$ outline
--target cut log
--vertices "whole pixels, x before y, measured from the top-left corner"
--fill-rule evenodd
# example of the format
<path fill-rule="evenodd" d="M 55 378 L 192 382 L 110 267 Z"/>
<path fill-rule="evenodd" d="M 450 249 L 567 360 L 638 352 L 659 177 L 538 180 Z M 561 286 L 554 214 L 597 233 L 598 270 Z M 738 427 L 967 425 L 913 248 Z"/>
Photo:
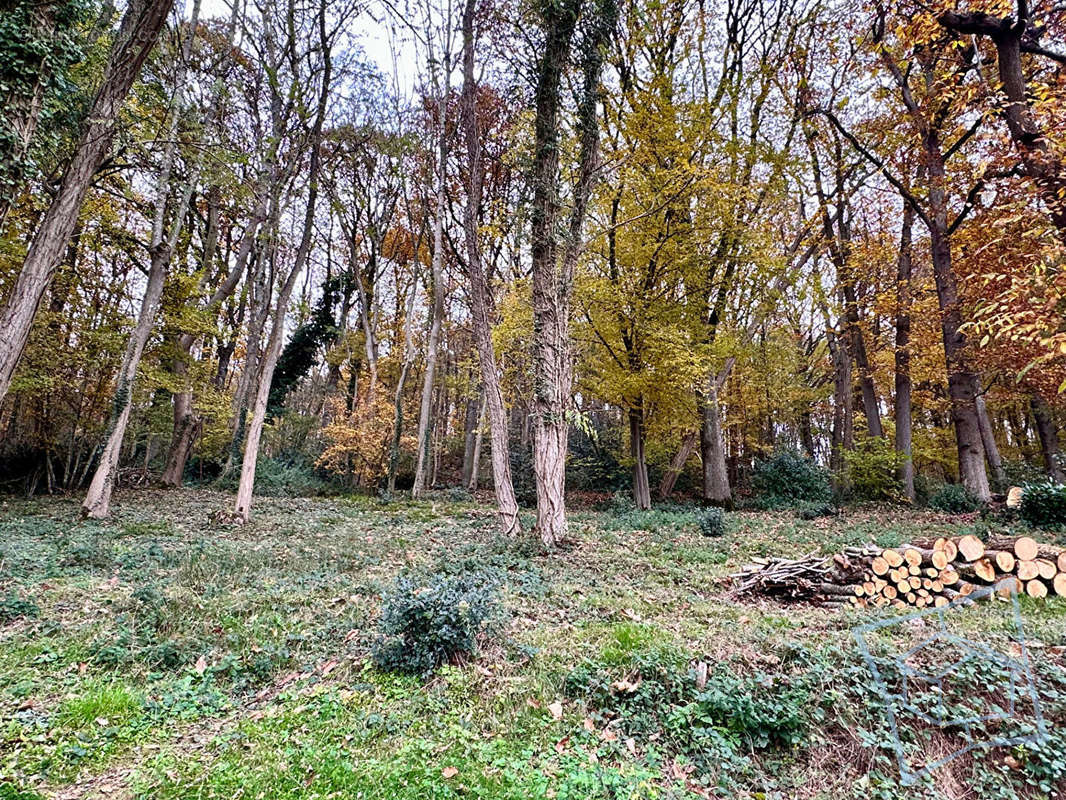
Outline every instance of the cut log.
<path fill-rule="evenodd" d="M 934 607 L 938 608 L 946 606 L 950 604 L 950 601 L 948 597 L 941 595 L 937 595 L 934 600 Z"/>
<path fill-rule="evenodd" d="M 959 575 L 956 569 L 948 568 L 943 571 L 940 576 L 940 581 L 946 586 L 956 585 L 959 581 Z"/>
<path fill-rule="evenodd" d="M 890 600 L 895 600 L 898 596 L 898 591 L 896 587 L 891 585 L 886 585 L 882 590 L 882 595 Z"/>
<path fill-rule="evenodd" d="M 987 582 L 992 582 L 997 578 L 997 573 L 993 562 L 987 558 L 982 558 L 973 563 L 974 574 L 978 577 Z"/>
<path fill-rule="evenodd" d="M 913 592 L 908 592 L 905 596 L 907 601 L 910 605 L 914 605 L 917 599 L 917 595 Z"/>
<path fill-rule="evenodd" d="M 1013 572 L 1016 564 L 1016 560 L 1013 553 L 1004 550 L 994 552 L 994 561 L 999 571 L 1005 573 Z"/>
<path fill-rule="evenodd" d="M 881 557 L 892 567 L 899 568 L 904 562 L 904 558 L 897 550 L 887 549 L 881 553 Z"/>
<path fill-rule="evenodd" d="M 1057 556 L 1057 567 L 1059 571 L 1066 573 L 1066 550 Z"/>
<path fill-rule="evenodd" d="M 944 583 L 940 580 L 933 580 L 931 586 L 931 591 L 935 593 L 939 593 L 943 592 L 944 588 Z"/>
<path fill-rule="evenodd" d="M 922 571 L 920 566 L 916 565 L 910 565 L 908 568 L 909 576 L 920 576 Z"/>
<path fill-rule="evenodd" d="M 923 558 L 922 553 L 918 550 L 914 548 L 906 548 L 903 552 L 904 560 L 912 567 L 918 567 L 922 564 Z"/>
<path fill-rule="evenodd" d="M 1035 599 L 1043 598 L 1047 596 L 1048 592 L 1046 584 L 1040 580 L 1031 580 L 1025 584 L 1025 590 L 1027 595 Z"/>
<path fill-rule="evenodd" d="M 1022 581 L 1029 581 L 1038 578 L 1040 574 L 1040 570 L 1036 561 L 1028 560 L 1018 560 L 1016 567 L 1016 573 L 1018 578 Z"/>
<path fill-rule="evenodd" d="M 1025 561 L 1035 560 L 1039 552 L 1039 547 L 1033 538 L 1023 536 L 1015 540 L 1014 545 L 1014 552 L 1018 559 Z"/>
<path fill-rule="evenodd" d="M 935 578 L 939 577 L 941 570 L 935 567 L 929 567 L 924 569 L 924 573 L 927 577 L 935 579 Z"/>
<path fill-rule="evenodd" d="M 901 580 L 896 583 L 896 588 L 900 594 L 906 594 L 910 592 L 911 588 L 909 582 L 906 580 Z"/>
<path fill-rule="evenodd" d="M 1037 559 L 1036 563 L 1039 571 L 1040 578 L 1046 581 L 1050 581 L 1053 580 L 1058 571 L 1055 563 L 1046 559 Z"/>
<path fill-rule="evenodd" d="M 1053 589 L 1055 594 L 1061 597 L 1066 597 L 1066 572 L 1059 572 L 1053 580 Z"/>
<path fill-rule="evenodd" d="M 883 556 L 876 556 L 871 563 L 871 568 L 874 574 L 880 576 L 886 575 L 890 571 L 890 566 L 887 561 Z"/>
<path fill-rule="evenodd" d="M 965 561 L 972 562 L 977 560 L 984 556 L 985 547 L 981 540 L 971 534 L 962 537 L 957 541 L 958 550 Z"/>
<path fill-rule="evenodd" d="M 945 569 L 950 562 L 947 552 L 943 550 L 938 550 L 934 549 L 930 560 L 933 568 L 940 569 Z"/>

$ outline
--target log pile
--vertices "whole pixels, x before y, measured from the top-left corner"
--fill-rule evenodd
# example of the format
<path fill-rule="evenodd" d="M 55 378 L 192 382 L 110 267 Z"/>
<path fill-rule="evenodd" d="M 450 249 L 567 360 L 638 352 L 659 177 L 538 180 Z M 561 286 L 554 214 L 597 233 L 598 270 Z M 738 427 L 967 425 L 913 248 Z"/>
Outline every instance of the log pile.
<path fill-rule="evenodd" d="M 996 586 L 999 595 L 1009 596 L 1011 588 L 1037 599 L 1053 595 L 1066 597 L 1066 549 L 1040 544 L 1028 537 L 993 538 L 986 544 L 972 534 L 954 539 L 942 538 L 929 542 L 884 549 L 869 545 L 829 557 L 809 555 L 799 559 L 759 559 L 732 577 L 736 596 L 760 595 L 827 606 L 851 604 L 863 607 L 942 607 L 977 590 L 981 586 Z"/>

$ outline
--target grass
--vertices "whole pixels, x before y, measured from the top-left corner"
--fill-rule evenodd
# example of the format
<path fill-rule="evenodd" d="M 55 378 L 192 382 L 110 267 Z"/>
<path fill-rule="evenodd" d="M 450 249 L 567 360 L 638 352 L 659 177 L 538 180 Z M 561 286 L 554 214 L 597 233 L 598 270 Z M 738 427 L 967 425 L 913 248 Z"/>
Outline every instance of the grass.
<path fill-rule="evenodd" d="M 959 759 L 939 772 L 936 785 L 901 787 L 880 705 L 850 631 L 870 615 L 730 599 L 723 578 L 754 556 L 828 552 L 871 540 L 883 545 L 974 530 L 975 519 L 873 506 L 805 522 L 789 512 L 731 513 L 722 538 L 700 537 L 697 510 L 678 505 L 655 512 L 575 510 L 570 519 L 574 548 L 552 557 L 495 535 L 491 510 L 457 494 L 414 503 L 363 498 L 258 498 L 251 525 L 221 528 L 209 520 L 228 497 L 209 490 L 120 494 L 112 521 L 80 522 L 75 499 L 0 499 L 0 740 L 0 797 L 241 798 L 670 798 L 729 797 L 801 798 L 1050 797 L 1066 775 L 1066 739 L 1060 737 L 1044 748 L 1000 749 Z M 471 662 L 445 668 L 429 681 L 381 673 L 369 663 L 382 593 L 403 570 L 456 572 L 468 567 L 499 580 L 510 617 L 503 635 Z M 1046 716 L 1066 727 L 1066 605 L 1057 600 L 1021 604 Z M 1000 606 L 973 608 L 961 621 L 965 634 L 1003 645 L 1012 635 Z M 918 641 L 922 631 L 903 627 L 874 638 L 877 653 Z M 943 747 L 955 732 L 919 730 L 905 734 L 910 749 Z M 706 689 L 691 682 L 699 664 L 710 677 Z M 788 741 L 775 735 L 788 719 Z"/>

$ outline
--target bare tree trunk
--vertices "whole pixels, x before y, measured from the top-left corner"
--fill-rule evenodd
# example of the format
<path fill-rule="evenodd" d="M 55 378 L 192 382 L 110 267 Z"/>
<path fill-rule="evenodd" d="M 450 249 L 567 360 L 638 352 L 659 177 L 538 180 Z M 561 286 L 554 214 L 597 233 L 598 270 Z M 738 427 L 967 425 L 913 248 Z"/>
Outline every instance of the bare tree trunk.
<path fill-rule="evenodd" d="M 1006 481 L 1002 460 L 996 441 L 983 394 L 978 394 L 975 401 L 979 427 L 986 460 L 998 487 L 1003 488 Z"/>
<path fill-rule="evenodd" d="M 835 332 L 827 328 L 826 334 L 833 367 L 834 390 L 833 399 L 833 418 L 831 434 L 830 469 L 835 474 L 839 474 L 844 467 L 843 452 L 854 449 L 854 438 L 851 360 Z"/>
<path fill-rule="evenodd" d="M 895 365 L 895 448 L 901 459 L 898 473 L 903 495 L 912 503 L 916 499 L 914 479 L 915 475 L 912 448 L 913 435 L 911 364 L 910 342 L 912 297 L 911 288 L 912 266 L 912 235 L 915 212 L 910 203 L 904 202 L 901 238 L 897 264 L 896 324 L 894 361 Z"/>
<path fill-rule="evenodd" d="M 461 476 L 461 482 L 463 486 L 469 485 L 470 481 L 474 453 L 475 441 L 479 432 L 478 427 L 484 405 L 483 392 L 480 388 L 478 394 L 468 399 L 466 403 L 464 426 L 464 443 Z"/>
<path fill-rule="evenodd" d="M 314 229 L 314 214 L 318 191 L 322 133 L 331 88 L 332 72 L 331 44 L 326 33 L 326 5 L 324 1 L 319 8 L 319 43 L 324 61 L 318 104 L 310 138 L 310 159 L 308 167 L 308 195 L 301 239 L 290 272 L 279 293 L 271 329 L 258 374 L 258 383 L 251 421 L 248 426 L 241 467 L 241 473 L 235 505 L 235 514 L 244 522 L 249 521 L 253 493 L 259 446 L 268 406 L 271 383 L 281 350 L 284 331 L 284 323 L 291 294 L 297 278 L 302 272 L 310 251 Z"/>
<path fill-rule="evenodd" d="M 637 405 L 629 409 L 630 445 L 630 451 L 633 462 L 633 473 L 632 488 L 634 501 L 638 509 L 645 510 L 651 507 L 650 487 L 645 456 L 645 432 L 642 403 L 638 401 Z"/>
<path fill-rule="evenodd" d="M 133 390 L 141 357 L 156 320 L 166 275 L 199 177 L 199 164 L 194 165 L 174 209 L 169 235 L 164 239 L 164 224 L 171 192 L 171 178 L 176 160 L 179 119 L 184 105 L 184 82 L 198 23 L 200 8 L 200 0 L 194 0 L 188 34 L 183 43 L 181 61 L 175 75 L 173 105 L 170 111 L 168 139 L 157 187 L 157 194 L 150 247 L 151 259 L 148 282 L 136 326 L 128 343 L 113 402 L 112 418 L 107 442 L 81 509 L 84 517 L 102 519 L 109 515 L 109 503 L 119 464 L 119 457 L 133 403 Z"/>
<path fill-rule="evenodd" d="M 169 248 L 165 245 L 153 253 L 149 276 L 137 323 L 128 343 L 119 374 L 113 402 L 112 415 L 106 443 L 81 509 L 84 518 L 103 519 L 109 515 L 109 503 L 117 474 L 120 454 L 125 432 L 132 406 L 134 383 L 138 364 L 154 324 L 162 293 L 167 263 L 169 259 Z"/>
<path fill-rule="evenodd" d="M 403 422 L 403 396 L 407 379 L 414 361 L 414 350 L 412 328 L 412 324 L 414 305 L 418 292 L 418 281 L 417 274 L 412 283 L 411 292 L 408 300 L 404 324 L 404 356 L 400 374 L 397 382 L 394 405 L 395 409 L 393 433 L 390 451 L 389 469 L 387 486 L 390 493 L 395 492 L 396 486 L 396 473 L 398 465 Z M 417 245 L 415 250 L 417 254 Z"/>
<path fill-rule="evenodd" d="M 694 451 L 698 440 L 698 431 L 692 430 L 683 436 L 680 448 L 671 460 L 670 464 L 663 476 L 658 491 L 660 499 L 668 499 L 672 493 L 677 480 L 686 463 Z"/>
<path fill-rule="evenodd" d="M 446 154 L 446 145 L 442 131 L 440 142 L 441 171 L 437 191 L 437 206 L 434 224 L 434 249 L 431 262 L 432 299 L 430 329 L 426 347 L 426 365 L 422 390 L 417 440 L 416 466 L 412 496 L 418 498 L 424 494 L 432 439 L 432 404 L 435 375 L 438 356 L 438 346 L 444 308 L 442 258 L 443 254 L 444 176 L 443 160 Z"/>
<path fill-rule="evenodd" d="M 39 304 L 61 260 L 93 176 L 110 149 L 117 115 L 145 59 L 152 48 L 174 0 L 134 0 L 125 13 L 99 90 L 87 115 L 85 127 L 58 191 L 35 234 L 12 292 L 0 313 L 0 329 L 5 333 L 0 339 L 0 403 L 5 397 L 26 345 Z"/>
<path fill-rule="evenodd" d="M 1046 472 L 1049 477 L 1058 482 L 1063 482 L 1064 478 L 1058 432 L 1051 416 L 1050 409 L 1044 398 L 1034 392 L 1029 399 L 1039 439 Z"/>
<path fill-rule="evenodd" d="M 513 535 L 519 531 L 518 506 L 514 492 L 511 471 L 508 420 L 501 389 L 492 336 L 490 317 L 491 295 L 482 261 L 478 230 L 478 216 L 481 202 L 482 186 L 481 146 L 476 109 L 476 87 L 474 79 L 474 16 L 476 9 L 476 0 L 467 0 L 463 17 L 463 72 L 464 78 L 461 106 L 468 161 L 467 203 L 464 212 L 464 224 L 470 304 L 483 388 L 482 415 L 488 414 L 490 428 L 493 483 L 497 503 L 500 530 L 506 535 Z M 476 485 L 476 459 L 470 481 Z M 481 426 L 477 433 L 480 441 Z"/>
<path fill-rule="evenodd" d="M 477 426 L 470 477 L 467 485 L 469 490 L 474 493 L 477 489 L 479 483 L 481 455 L 484 435 L 484 427 L 486 415 L 486 404 L 482 403 L 480 409 L 480 413 Z"/>
<path fill-rule="evenodd" d="M 733 360 L 729 359 L 721 371 L 710 379 L 705 394 L 699 399 L 701 415 L 700 439 L 701 457 L 703 461 L 703 498 L 705 502 L 727 508 L 732 506 L 732 498 L 726 459 L 726 451 L 718 395 L 733 367 Z"/>

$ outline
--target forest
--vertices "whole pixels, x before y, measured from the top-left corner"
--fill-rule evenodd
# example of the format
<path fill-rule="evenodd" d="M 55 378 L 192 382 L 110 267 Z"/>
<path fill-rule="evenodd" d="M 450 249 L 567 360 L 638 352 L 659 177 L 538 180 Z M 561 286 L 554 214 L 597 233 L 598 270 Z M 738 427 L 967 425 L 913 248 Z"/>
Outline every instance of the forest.
<path fill-rule="evenodd" d="M 1066 718 L 1066 464 L 1059 432 L 1066 423 L 1066 4 L 1041 0 L 0 0 L 0 673 L 0 799 L 53 797 L 1056 797 L 1066 790 L 1066 739 L 1039 726 Z M 912 737 L 872 705 L 850 627 L 872 618 L 958 607 L 985 654 L 1010 641 L 1008 656 L 965 674 L 967 697 L 993 698 L 996 674 L 1023 650 L 1035 715 L 1013 739 L 991 724 L 994 747 L 908 781 L 904 755 L 948 754 L 960 730 L 917 723 Z M 1019 607 L 1034 650 L 995 618 Z M 865 652 L 872 666 L 918 626 Z M 854 712 L 827 711 L 823 692 Z"/>

